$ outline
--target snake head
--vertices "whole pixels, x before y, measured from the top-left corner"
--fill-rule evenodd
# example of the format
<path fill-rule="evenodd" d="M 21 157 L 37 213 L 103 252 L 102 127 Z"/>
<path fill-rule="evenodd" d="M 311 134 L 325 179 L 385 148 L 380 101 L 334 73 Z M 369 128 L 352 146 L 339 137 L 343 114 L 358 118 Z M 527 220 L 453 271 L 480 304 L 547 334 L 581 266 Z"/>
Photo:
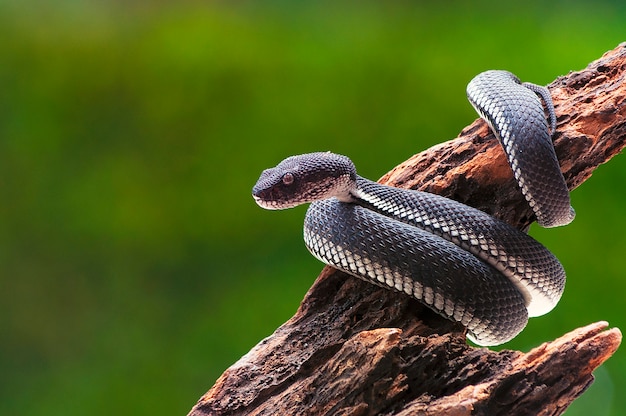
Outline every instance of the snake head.
<path fill-rule="evenodd" d="M 279 163 L 276 167 L 264 170 L 252 190 L 252 194 L 258 205 L 264 208 L 273 210 L 290 208 L 302 204 L 334 197 L 346 202 L 352 201 L 350 191 L 355 187 L 356 179 L 356 170 L 351 160 L 347 157 L 327 152 L 319 152 L 288 157 Z"/>

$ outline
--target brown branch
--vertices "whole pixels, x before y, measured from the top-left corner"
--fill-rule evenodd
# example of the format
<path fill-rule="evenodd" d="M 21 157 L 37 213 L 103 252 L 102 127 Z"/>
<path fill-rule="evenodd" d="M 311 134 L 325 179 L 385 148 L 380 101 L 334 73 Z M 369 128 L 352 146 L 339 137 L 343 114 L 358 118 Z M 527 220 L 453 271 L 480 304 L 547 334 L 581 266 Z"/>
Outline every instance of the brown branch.
<path fill-rule="evenodd" d="M 223 414 L 306 415 L 328 414 L 353 415 L 395 414 L 400 415 L 470 415 L 561 414 L 593 381 L 592 371 L 613 354 L 622 340 L 619 329 L 604 330 L 608 324 L 602 322 L 578 329 L 527 353 L 506 350 L 498 352 L 467 346 L 462 327 L 440 317 L 407 296 L 384 290 L 326 266 L 309 291 L 295 315 L 226 371 L 189 413 L 194 416 Z M 555 145 L 566 180 L 572 190 L 587 179 L 598 165 L 606 162 L 626 145 L 626 44 L 622 44 L 582 70 L 557 79 L 550 86 L 558 118 Z M 483 210 L 524 230 L 535 218 L 519 193 L 500 147 L 484 122 L 478 120 L 461 132 L 459 138 L 431 148 L 400 165 L 382 179 L 384 183 L 442 194 Z"/>

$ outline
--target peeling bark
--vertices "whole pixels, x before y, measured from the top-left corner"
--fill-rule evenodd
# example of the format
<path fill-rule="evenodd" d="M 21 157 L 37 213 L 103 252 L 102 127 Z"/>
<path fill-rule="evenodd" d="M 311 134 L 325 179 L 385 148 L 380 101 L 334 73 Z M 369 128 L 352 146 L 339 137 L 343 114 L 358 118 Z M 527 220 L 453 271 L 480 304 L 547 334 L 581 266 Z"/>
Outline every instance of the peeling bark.
<path fill-rule="evenodd" d="M 377 414 L 410 415 L 559 415 L 593 382 L 592 372 L 615 352 L 621 341 L 620 329 L 605 330 L 607 323 L 601 322 L 577 329 L 528 353 L 506 350 L 498 352 L 467 345 L 463 327 L 441 317 L 407 296 L 374 286 L 326 266 L 308 293 L 296 314 L 223 373 L 212 388 L 200 400 L 188 415 L 373 415 Z M 572 190 L 590 177 L 594 169 L 620 152 L 626 144 L 626 45 L 622 44 L 582 70 L 559 78 L 548 86 L 553 97 L 558 123 L 554 138 L 555 146 L 568 187 Z M 436 146 L 413 157 L 395 168 L 381 179 L 382 183 L 441 194 L 480 209 L 524 230 L 536 219 L 518 189 L 503 152 L 485 122 L 477 120 L 461 132 L 458 138 Z"/>

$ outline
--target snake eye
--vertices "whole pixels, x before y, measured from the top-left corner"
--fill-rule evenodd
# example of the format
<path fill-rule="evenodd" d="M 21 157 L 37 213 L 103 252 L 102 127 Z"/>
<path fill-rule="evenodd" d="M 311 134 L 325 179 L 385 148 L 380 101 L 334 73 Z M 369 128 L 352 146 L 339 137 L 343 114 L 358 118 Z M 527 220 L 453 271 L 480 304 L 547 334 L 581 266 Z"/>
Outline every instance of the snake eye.
<path fill-rule="evenodd" d="M 294 182 L 295 178 L 293 174 L 288 172 L 289 173 L 285 173 L 282 177 L 282 181 L 284 185 L 290 185 Z"/>

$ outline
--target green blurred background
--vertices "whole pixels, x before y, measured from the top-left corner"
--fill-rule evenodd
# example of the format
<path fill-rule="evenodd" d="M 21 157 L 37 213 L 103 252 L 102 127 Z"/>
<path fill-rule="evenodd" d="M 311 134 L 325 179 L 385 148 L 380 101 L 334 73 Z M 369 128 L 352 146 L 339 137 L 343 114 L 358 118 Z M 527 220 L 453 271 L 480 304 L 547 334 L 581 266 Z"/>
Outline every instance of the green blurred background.
<path fill-rule="evenodd" d="M 262 2 L 0 1 L 0 415 L 185 414 L 227 367 L 292 315 L 322 266 L 308 254 L 300 237 L 305 207 L 277 213 L 256 207 L 249 193 L 260 172 L 288 155 L 326 149 L 351 156 L 363 176 L 375 179 L 413 154 L 452 137 L 477 117 L 465 98 L 465 85 L 477 72 L 492 68 L 509 69 L 528 82 L 547 83 L 571 70 L 579 70 L 625 39 L 626 6 L 620 1 L 570 2 L 458 2 L 268 1 Z M 572 225 L 554 230 L 532 229 L 532 234 L 555 252 L 568 271 L 567 291 L 553 313 L 531 321 L 524 333 L 504 347 L 527 350 L 576 327 L 603 319 L 626 330 L 624 311 L 625 195 L 626 157 L 618 156 L 572 194 L 578 217 Z M 626 352 L 624 348 L 596 372 L 597 382 L 566 414 L 620 415 L 626 407 Z"/>

